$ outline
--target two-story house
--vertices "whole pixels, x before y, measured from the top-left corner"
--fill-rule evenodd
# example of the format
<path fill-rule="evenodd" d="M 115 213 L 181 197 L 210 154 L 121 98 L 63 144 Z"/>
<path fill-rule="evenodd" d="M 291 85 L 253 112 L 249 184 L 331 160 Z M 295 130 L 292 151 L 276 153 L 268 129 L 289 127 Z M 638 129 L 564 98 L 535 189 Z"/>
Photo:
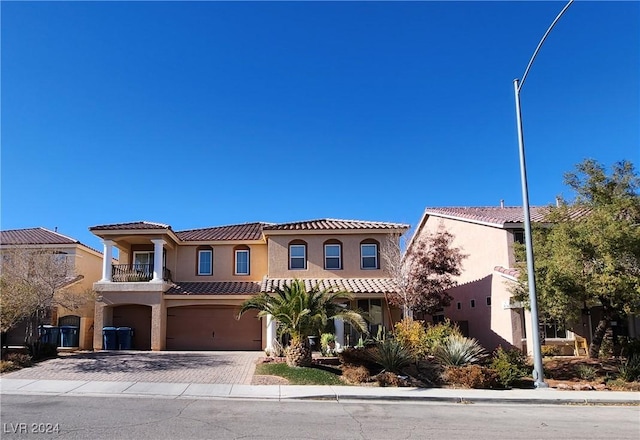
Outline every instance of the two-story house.
<path fill-rule="evenodd" d="M 101 253 L 75 239 L 44 228 L 28 228 L 0 231 L 0 253 L 2 254 L 4 269 L 9 265 L 20 264 L 14 259 L 29 259 L 24 267 L 25 272 L 29 270 L 28 265 L 43 262 L 42 258 L 52 258 L 56 260 L 50 266 L 50 270 L 64 270 L 64 274 L 45 274 L 51 282 L 55 282 L 58 292 L 53 300 L 53 306 L 49 309 L 47 319 L 43 324 L 76 326 L 79 330 L 78 341 L 80 349 L 92 349 L 93 333 L 94 302 L 92 292 L 93 283 L 100 279 L 103 257 Z M 10 345 L 20 345 L 24 343 L 29 321 L 25 320 L 8 332 L 6 343 Z M 74 297 L 77 308 L 69 309 L 62 306 L 62 302 L 70 307 L 69 302 L 59 298 L 63 295 L 68 298 Z M 31 329 L 34 335 L 37 335 L 37 329 Z"/>
<path fill-rule="evenodd" d="M 240 320 L 236 319 L 239 304 L 259 292 L 270 292 L 295 278 L 304 280 L 309 286 L 334 287 L 352 292 L 356 298 L 351 305 L 371 312 L 372 325 L 389 325 L 398 312 L 390 313 L 383 301 L 392 284 L 386 273 L 380 254 L 389 239 L 397 239 L 408 229 L 407 225 L 377 222 L 323 219 L 319 220 L 282 224 L 250 223 L 174 232 L 169 225 L 147 222 L 124 223 L 90 227 L 90 231 L 102 239 L 104 244 L 103 276 L 93 287 L 99 293 L 96 303 L 94 345 L 96 349 L 102 348 L 102 327 L 107 326 L 125 326 L 134 328 L 134 348 L 146 350 L 258 350 L 269 346 L 275 336 L 274 323 L 256 319 L 256 314 L 247 313 Z M 346 340 L 341 323 L 335 327 L 339 338 Z M 112 264 L 114 249 L 118 250 L 118 265 Z"/>

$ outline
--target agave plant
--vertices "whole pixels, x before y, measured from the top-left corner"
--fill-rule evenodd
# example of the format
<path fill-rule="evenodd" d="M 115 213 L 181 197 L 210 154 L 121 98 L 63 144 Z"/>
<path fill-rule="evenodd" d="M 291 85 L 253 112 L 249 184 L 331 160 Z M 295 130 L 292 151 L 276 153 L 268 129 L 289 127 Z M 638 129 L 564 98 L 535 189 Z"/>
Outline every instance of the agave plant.
<path fill-rule="evenodd" d="M 356 311 L 345 308 L 339 303 L 352 299 L 352 295 L 348 292 L 329 289 L 320 289 L 317 285 L 307 289 L 303 280 L 294 280 L 293 282 L 275 290 L 273 294 L 263 292 L 244 302 L 241 306 L 238 318 L 248 310 L 258 310 L 258 317 L 265 317 L 270 315 L 276 320 L 283 331 L 291 336 L 290 344 L 286 351 L 287 364 L 291 366 L 305 366 L 311 364 L 311 350 L 308 343 L 308 336 L 317 334 L 326 326 L 329 319 L 339 318 L 349 323 L 360 332 L 367 332 L 367 325 L 361 314 Z"/>
<path fill-rule="evenodd" d="M 412 363 L 413 359 L 411 353 L 404 348 L 397 340 L 391 339 L 386 339 L 379 343 L 372 355 L 373 361 L 382 366 L 384 370 L 398 374 L 402 373 L 403 369 Z"/>
<path fill-rule="evenodd" d="M 444 366 L 462 366 L 478 362 L 485 358 L 487 354 L 484 348 L 480 345 L 476 339 L 468 338 L 454 334 L 448 337 L 443 344 L 439 346 L 436 350 L 435 356 L 439 363 Z"/>

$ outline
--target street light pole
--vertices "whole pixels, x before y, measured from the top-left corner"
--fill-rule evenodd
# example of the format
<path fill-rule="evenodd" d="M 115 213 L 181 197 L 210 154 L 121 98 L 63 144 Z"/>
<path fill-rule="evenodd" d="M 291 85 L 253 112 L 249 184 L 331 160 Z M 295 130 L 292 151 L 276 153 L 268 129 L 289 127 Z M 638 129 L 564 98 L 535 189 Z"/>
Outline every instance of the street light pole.
<path fill-rule="evenodd" d="M 529 62 L 521 80 L 517 79 L 513 81 L 514 85 L 516 118 L 518 137 L 520 166 L 524 221 L 528 282 L 529 296 L 531 312 L 532 334 L 527 337 L 532 343 L 534 362 L 533 379 L 536 388 L 548 388 L 544 380 L 540 341 L 537 299 L 535 282 L 534 263 L 528 191 L 524 142 L 520 100 L 520 92 L 530 69 L 540 49 L 551 31 L 557 22 L 570 6 L 574 0 L 568 2 L 549 27 L 542 38 Z"/>

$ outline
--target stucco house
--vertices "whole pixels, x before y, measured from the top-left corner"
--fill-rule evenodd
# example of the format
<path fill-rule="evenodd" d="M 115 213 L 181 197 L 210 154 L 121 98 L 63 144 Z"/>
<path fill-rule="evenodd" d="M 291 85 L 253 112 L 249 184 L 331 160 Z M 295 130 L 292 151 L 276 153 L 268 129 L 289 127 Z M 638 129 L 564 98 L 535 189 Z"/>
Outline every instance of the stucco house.
<path fill-rule="evenodd" d="M 333 287 L 353 292 L 355 298 L 351 306 L 367 310 L 372 318 L 372 332 L 380 325 L 391 326 L 390 320 L 399 318 L 399 310 L 388 311 L 384 301 L 385 293 L 393 288 L 380 255 L 389 238 L 396 240 L 409 229 L 408 225 L 392 223 L 348 220 L 322 219 L 290 223 L 274 224 L 257 222 L 180 231 L 174 231 L 170 225 L 145 221 L 95 226 L 88 229 L 104 243 L 102 278 L 93 285 L 98 295 L 95 308 L 94 349 L 103 348 L 102 327 L 107 326 L 125 326 L 134 328 L 133 348 L 144 350 L 258 350 L 270 347 L 275 336 L 275 322 L 256 318 L 256 314 L 247 313 L 240 320 L 236 319 L 238 307 L 243 301 L 260 292 L 270 292 L 294 279 L 303 279 L 308 286 Z M 335 327 L 339 343 L 348 343 L 352 336 L 348 327 L 338 322 Z M 118 265 L 111 262 L 116 248 L 118 252 Z"/>
<path fill-rule="evenodd" d="M 100 279 L 103 257 L 100 252 L 74 239 L 57 232 L 40 227 L 0 231 L 0 253 L 3 259 L 3 264 L 11 264 L 9 260 L 17 255 L 28 256 L 30 252 L 50 254 L 53 258 L 61 259 L 58 267 L 63 267 L 66 272 L 60 279 L 62 286 L 61 291 L 78 295 L 78 297 L 87 296 L 87 302 L 78 309 L 70 310 L 58 305 L 49 311 L 48 321 L 43 324 L 79 326 L 79 349 L 92 349 L 93 335 L 94 302 L 90 293 L 94 283 Z M 23 345 L 25 336 L 27 323 L 26 321 L 7 332 L 7 345 Z"/>
<path fill-rule="evenodd" d="M 453 298 L 452 303 L 435 316 L 427 317 L 436 321 L 447 318 L 458 323 L 464 333 L 479 340 L 484 347 L 491 350 L 498 346 L 519 348 L 527 352 L 531 351 L 527 344 L 527 336 L 532 332 L 530 313 L 511 297 L 510 284 L 516 282 L 518 275 L 514 250 L 514 242 L 524 243 L 524 219 L 522 207 L 448 207 L 426 208 L 409 246 L 427 234 L 434 233 L 440 228 L 444 228 L 454 236 L 453 246 L 460 248 L 467 257 L 462 262 L 462 273 L 457 279 L 459 284 L 449 292 Z M 541 323 L 540 332 L 545 345 L 558 345 L 564 354 L 574 354 L 576 336 L 583 337 L 590 341 L 596 317 L 585 313 L 580 322 L 566 323 L 547 321 Z M 542 223 L 548 207 L 531 207 L 531 222 Z"/>

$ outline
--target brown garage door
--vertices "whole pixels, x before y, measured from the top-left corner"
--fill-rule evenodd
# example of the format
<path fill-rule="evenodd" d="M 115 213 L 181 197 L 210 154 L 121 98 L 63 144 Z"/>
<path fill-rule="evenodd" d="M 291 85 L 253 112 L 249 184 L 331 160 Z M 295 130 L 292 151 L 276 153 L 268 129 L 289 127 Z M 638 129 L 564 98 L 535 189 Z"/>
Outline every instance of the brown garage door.
<path fill-rule="evenodd" d="M 192 306 L 186 307 L 175 307 L 167 309 L 167 340 L 166 346 L 167 350 L 261 350 L 262 346 L 261 339 L 261 321 L 256 318 L 257 312 L 246 313 L 240 320 L 236 320 L 237 309 L 232 307 Z"/>

